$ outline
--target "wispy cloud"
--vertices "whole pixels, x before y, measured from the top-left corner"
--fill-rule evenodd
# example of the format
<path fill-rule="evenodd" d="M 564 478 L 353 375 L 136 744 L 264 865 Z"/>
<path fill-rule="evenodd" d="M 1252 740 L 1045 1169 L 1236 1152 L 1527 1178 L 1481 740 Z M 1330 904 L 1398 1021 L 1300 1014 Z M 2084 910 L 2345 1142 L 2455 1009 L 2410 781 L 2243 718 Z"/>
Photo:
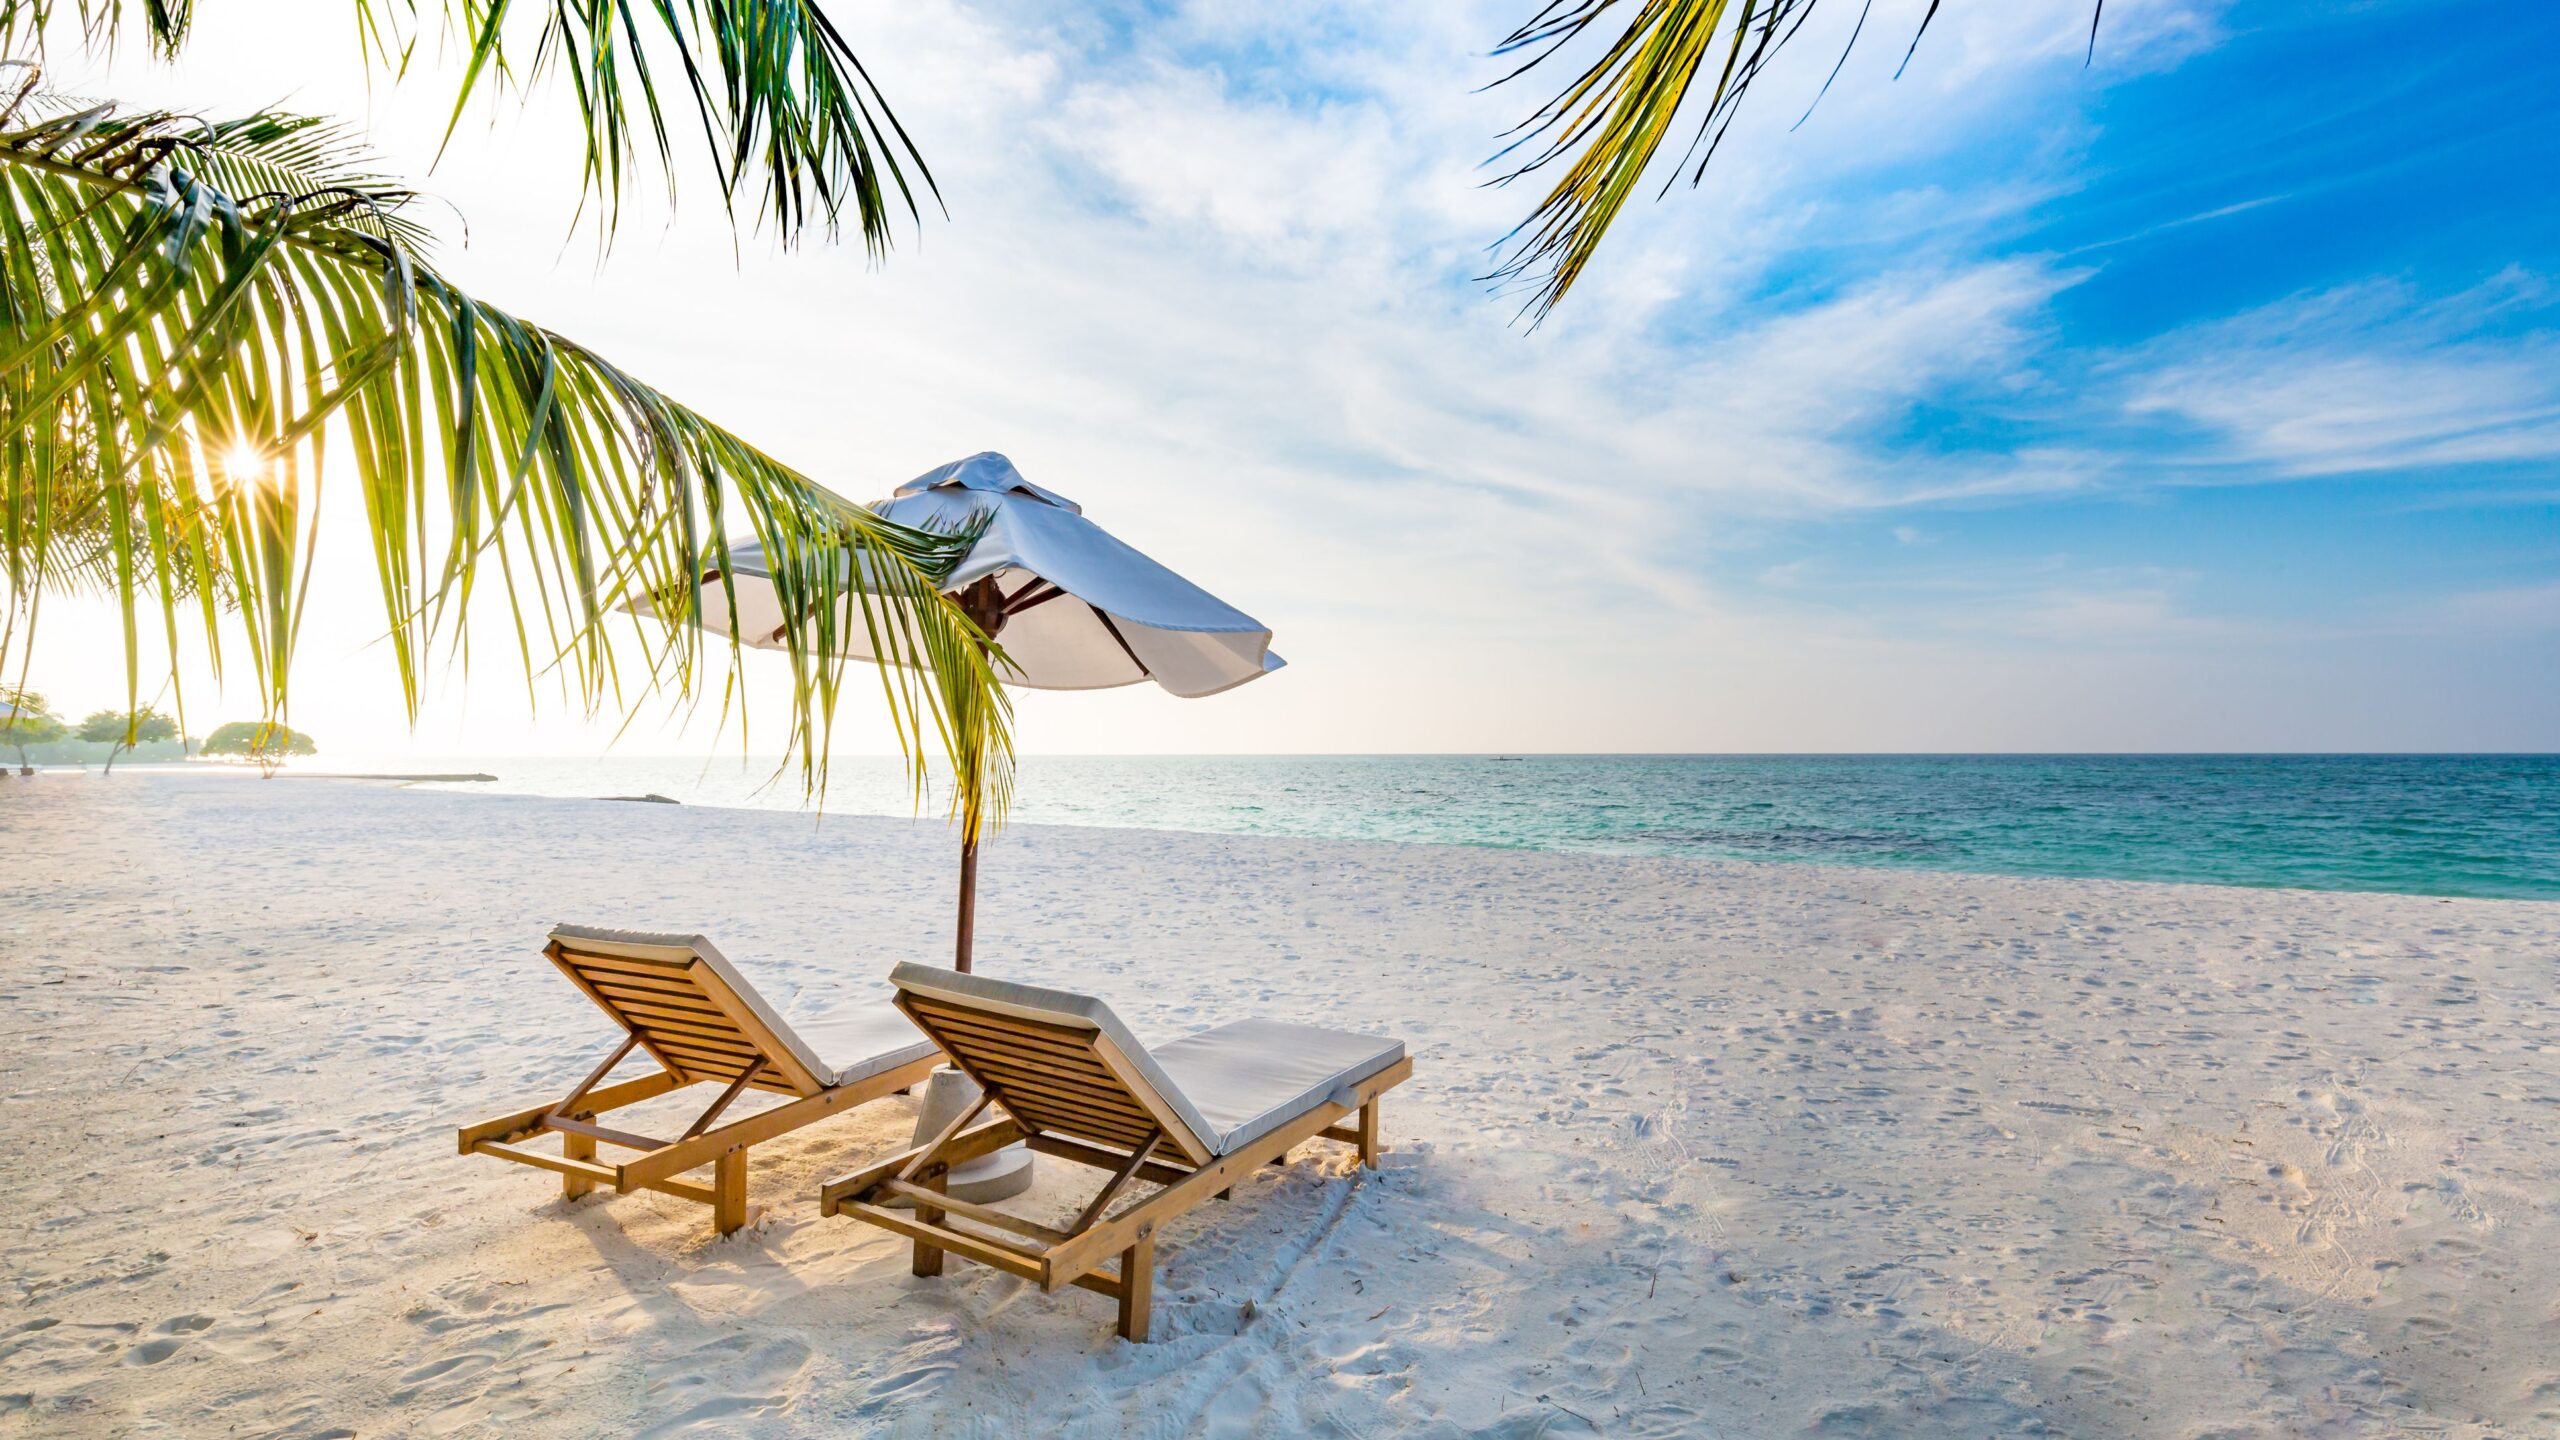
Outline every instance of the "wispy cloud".
<path fill-rule="evenodd" d="M 2474 590 L 2421 601 L 2414 609 L 2425 628 L 2438 632 L 2466 635 L 2495 634 L 2547 634 L 2560 631 L 2560 581 L 2547 583 Z"/>
<path fill-rule="evenodd" d="M 2278 475 L 2299 476 L 2560 458 L 2560 336 L 2528 324 L 2552 304 L 2539 278 L 2512 272 L 2469 292 L 2430 303 L 2403 283 L 2377 282 L 2291 298 L 2223 321 L 2177 331 L 2144 352 L 2126 404 L 2134 413 L 2181 419 L 2209 440 L 2196 457 L 2214 466 L 2266 466 Z"/>

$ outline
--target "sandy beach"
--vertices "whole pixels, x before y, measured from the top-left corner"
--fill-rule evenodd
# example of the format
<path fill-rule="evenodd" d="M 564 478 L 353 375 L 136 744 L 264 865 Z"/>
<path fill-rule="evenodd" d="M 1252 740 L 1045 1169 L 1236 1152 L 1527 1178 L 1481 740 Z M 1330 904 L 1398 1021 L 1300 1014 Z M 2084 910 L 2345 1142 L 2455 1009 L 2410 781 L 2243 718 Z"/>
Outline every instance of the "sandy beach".
<path fill-rule="evenodd" d="M 454 1152 L 453 1126 L 567 1088 L 616 1038 L 537 953 L 554 921 L 707 932 L 789 1012 L 874 993 L 894 962 L 942 958 L 951 837 L 938 823 L 406 791 L 382 785 L 121 773 L 5 782 L 0 877 L 0 1435 L 1257 1435 L 2537 1436 L 2560 1429 L 2560 905 L 1036 828 L 1006 832 L 987 854 L 977 955 L 983 972 L 1103 994 L 1149 1037 L 1255 1014 L 1400 1035 L 1418 1066 L 1387 1107 L 1384 1170 L 1364 1175 L 1332 1147 L 1187 1218 L 1163 1239 L 1152 1347 L 1113 1340 L 1101 1296 L 1049 1295 L 974 1265 L 913 1279 L 902 1243 L 815 1211 L 821 1179 L 906 1141 L 902 1099 L 760 1146 L 752 1187 L 769 1218 L 732 1240 L 711 1240 L 699 1208 L 650 1194 L 564 1201 L 550 1176 Z M 1090 1182 L 1052 1166 L 1033 1210 L 1071 1214 Z"/>

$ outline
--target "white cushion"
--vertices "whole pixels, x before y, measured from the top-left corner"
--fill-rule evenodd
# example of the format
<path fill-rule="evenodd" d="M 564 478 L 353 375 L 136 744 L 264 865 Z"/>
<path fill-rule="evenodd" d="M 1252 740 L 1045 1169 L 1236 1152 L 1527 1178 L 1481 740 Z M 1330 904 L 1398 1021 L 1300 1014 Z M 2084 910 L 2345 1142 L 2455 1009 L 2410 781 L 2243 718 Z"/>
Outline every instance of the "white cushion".
<path fill-rule="evenodd" d="M 1246 1019 L 1194 1034 L 1155 1049 L 1153 1057 L 1211 1125 L 1221 1128 L 1215 1146 L 1221 1154 L 1243 1146 L 1395 1063 L 1405 1055 L 1400 1041 L 1281 1021 Z"/>
<path fill-rule="evenodd" d="M 833 1085 L 848 1085 L 937 1054 L 938 1046 L 884 998 L 792 1022 L 799 1038 L 819 1054 L 833 1059 Z"/>
<path fill-rule="evenodd" d="M 956 1004 L 1086 1029 L 1106 1034 L 1211 1155 L 1228 1153 L 1314 1108 L 1339 1089 L 1367 1078 L 1403 1058 L 1403 1042 L 1270 1020 L 1244 1020 L 1186 1037 L 1152 1051 L 1141 1045 L 1104 1002 L 1090 996 L 909 963 L 892 971 L 893 985 Z"/>

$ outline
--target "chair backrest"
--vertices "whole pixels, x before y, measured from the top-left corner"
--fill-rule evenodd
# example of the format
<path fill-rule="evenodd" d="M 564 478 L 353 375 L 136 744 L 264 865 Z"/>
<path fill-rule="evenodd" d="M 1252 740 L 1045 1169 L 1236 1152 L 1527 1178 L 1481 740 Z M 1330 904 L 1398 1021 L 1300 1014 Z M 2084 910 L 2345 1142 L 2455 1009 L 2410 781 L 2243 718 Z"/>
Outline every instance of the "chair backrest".
<path fill-rule="evenodd" d="M 891 974 L 898 1006 L 1017 1120 L 1033 1131 L 1134 1151 L 1153 1133 L 1160 1137 L 1151 1149 L 1200 1164 L 1212 1159 L 1217 1134 L 1105 1003 L 1092 997 L 921 965 L 901 964 Z"/>
<path fill-rule="evenodd" d="M 627 1031 L 664 1067 L 686 1079 L 728 1082 L 753 1069 L 750 1086 L 785 1094 L 814 1095 L 831 1083 L 832 1074 L 703 936 L 607 930 L 564 925 L 554 928 L 546 953 L 572 982 Z"/>

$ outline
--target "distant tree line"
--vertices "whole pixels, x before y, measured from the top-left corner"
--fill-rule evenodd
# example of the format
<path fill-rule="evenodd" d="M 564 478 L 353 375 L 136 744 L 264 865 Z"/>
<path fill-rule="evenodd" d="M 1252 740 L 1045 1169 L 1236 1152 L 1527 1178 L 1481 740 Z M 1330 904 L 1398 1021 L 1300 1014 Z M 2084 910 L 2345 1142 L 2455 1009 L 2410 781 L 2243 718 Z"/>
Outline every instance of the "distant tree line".
<path fill-rule="evenodd" d="M 129 712 L 101 708 L 74 724 L 57 714 L 41 692 L 0 688 L 0 746 L 14 752 L 21 774 L 33 774 L 31 751 L 77 743 L 82 753 L 52 756 L 57 763 L 67 758 L 84 763 L 99 756 L 84 747 L 105 746 L 105 766 L 110 773 L 117 760 L 146 746 L 181 743 L 182 753 L 247 758 L 270 767 L 287 757 L 317 754 L 314 738 L 280 723 L 241 721 L 221 725 L 200 743 L 187 742 L 174 719 L 152 706 Z"/>

